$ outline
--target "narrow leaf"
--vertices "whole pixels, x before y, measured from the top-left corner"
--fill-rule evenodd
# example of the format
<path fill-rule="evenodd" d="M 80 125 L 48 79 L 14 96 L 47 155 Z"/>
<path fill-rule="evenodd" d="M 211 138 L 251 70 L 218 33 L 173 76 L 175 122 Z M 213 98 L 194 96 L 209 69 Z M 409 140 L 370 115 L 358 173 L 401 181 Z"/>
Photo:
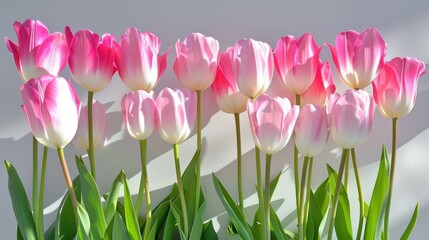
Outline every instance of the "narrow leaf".
<path fill-rule="evenodd" d="M 112 240 L 119 239 L 124 240 L 128 240 L 129 238 L 125 224 L 120 214 L 119 213 L 115 213 L 113 220 L 112 239 Z"/>
<path fill-rule="evenodd" d="M 200 240 L 201 238 L 202 233 L 203 229 L 203 220 L 206 207 L 206 201 L 204 201 L 201 206 L 198 210 L 197 214 L 195 216 L 194 222 L 192 228 L 190 236 L 190 240 Z"/>
<path fill-rule="evenodd" d="M 270 211 L 271 229 L 273 230 L 274 234 L 277 239 L 287 239 L 287 235 L 286 235 L 282 226 L 280 220 L 277 215 L 277 214 L 271 205 L 270 206 Z"/>
<path fill-rule="evenodd" d="M 106 223 L 110 223 L 116 213 L 117 199 L 118 201 L 119 191 L 122 184 L 123 175 L 124 175 L 123 171 L 121 171 L 115 179 L 112 185 L 105 204 L 104 213 Z"/>
<path fill-rule="evenodd" d="M 338 239 L 351 240 L 353 239 L 353 237 L 350 213 L 350 207 L 347 192 L 345 189 L 344 185 L 340 182 L 341 185 L 339 198 L 338 203 L 338 205 L 335 218 L 335 229 Z"/>
<path fill-rule="evenodd" d="M 414 211 L 409 223 L 406 229 L 400 239 L 401 240 L 408 240 L 416 223 L 418 215 L 419 208 L 419 204 L 417 204 Z"/>
<path fill-rule="evenodd" d="M 156 234 L 157 230 L 158 220 L 156 220 L 149 233 L 148 238 L 147 240 L 155 240 L 156 238 L 157 232 Z"/>
<path fill-rule="evenodd" d="M 124 180 L 123 178 L 124 186 L 124 197 L 125 217 L 125 222 L 128 233 L 131 240 L 141 240 L 140 230 L 139 227 L 137 218 L 135 213 L 133 204 L 129 189 L 129 187 L 128 182 L 124 174 Z"/>
<path fill-rule="evenodd" d="M 171 208 L 170 209 L 167 215 L 167 217 L 165 223 L 165 225 L 163 235 L 163 240 L 169 240 L 173 239 L 174 233 L 174 229 L 175 221 Z"/>
<path fill-rule="evenodd" d="M 83 240 L 87 240 L 91 239 L 89 237 L 91 226 L 91 221 L 89 216 L 85 209 L 83 208 L 81 204 L 78 203 L 77 211 L 79 219 L 79 224 L 77 232 L 77 239 Z"/>
<path fill-rule="evenodd" d="M 218 237 L 216 231 L 214 229 L 212 220 L 208 221 L 209 222 L 204 223 L 202 236 L 201 239 L 214 240 L 218 240 Z"/>

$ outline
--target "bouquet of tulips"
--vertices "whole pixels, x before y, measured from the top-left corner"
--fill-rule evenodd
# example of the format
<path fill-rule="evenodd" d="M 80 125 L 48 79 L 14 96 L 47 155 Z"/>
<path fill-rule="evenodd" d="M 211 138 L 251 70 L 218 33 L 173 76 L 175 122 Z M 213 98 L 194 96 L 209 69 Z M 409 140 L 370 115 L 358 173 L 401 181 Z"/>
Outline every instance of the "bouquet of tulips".
<path fill-rule="evenodd" d="M 160 54 L 161 39 L 151 33 L 128 28 L 118 43 L 112 34 L 98 35 L 89 30 L 81 30 L 74 33 L 66 26 L 64 33 L 50 33 L 42 22 L 28 18 L 24 23 L 14 22 L 18 45 L 6 37 L 6 48 L 12 53 L 19 73 L 24 83 L 21 87 L 23 107 L 33 134 L 33 184 L 31 205 L 18 173 L 10 162 L 5 161 L 9 179 L 9 191 L 18 226 L 17 239 L 215 239 L 219 239 L 211 220 L 207 221 L 204 216 L 207 202 L 202 191 L 200 176 L 202 152 L 201 132 L 202 92 L 210 86 L 220 110 L 234 115 L 236 132 L 238 199 L 234 199 L 214 173 L 212 177 L 217 194 L 230 218 L 226 236 L 230 239 L 333 239 L 335 234 L 337 239 L 389 239 L 389 219 L 394 179 L 398 119 L 408 114 L 415 104 L 418 78 L 425 73 L 423 61 L 406 57 L 385 61 L 386 44 L 377 29 L 369 28 L 361 32 L 349 31 L 338 33 L 335 45 L 328 44 L 340 81 L 350 88 L 343 93 L 336 93 L 330 65 L 319 58 L 321 48 L 308 32 L 300 37 L 286 36 L 280 38 L 274 51 L 267 43 L 243 38 L 220 54 L 218 41 L 195 32 L 175 44 L 176 58 L 172 68 L 185 89 L 164 88 L 155 96 L 154 90 L 167 66 L 167 53 Z M 106 115 L 104 106 L 93 97 L 108 85 L 116 71 L 130 91 L 122 97 L 121 106 L 124 123 L 130 136 L 139 141 L 141 161 L 141 179 L 137 199 L 132 199 L 126 175 L 123 171 L 119 172 L 108 193 L 100 193 L 96 181 L 95 150 L 104 146 L 106 141 Z M 363 198 L 358 169 L 356 147 L 365 141 L 372 128 L 376 105 L 381 114 L 392 121 L 391 157 L 383 145 L 373 193 L 369 202 Z M 147 160 L 147 140 L 155 129 L 164 141 L 172 145 L 177 180 L 170 194 L 156 207 L 152 207 L 146 166 Z M 285 229 L 271 204 L 271 196 L 276 188 L 281 172 L 271 177 L 271 157 L 285 147 L 289 141 L 294 142 L 293 167 L 295 190 L 297 229 Z M 252 223 L 246 215 L 243 194 L 240 113 L 247 111 L 255 146 L 256 188 L 259 204 Z M 46 165 L 49 148 L 57 151 L 68 190 L 59 207 L 56 220 L 46 227 L 43 220 Z M 330 136 L 343 149 L 339 170 L 327 165 L 327 178 L 316 188 L 312 188 L 312 173 L 313 161 L 323 150 Z M 359 196 L 358 230 L 353 231 L 348 194 L 349 165 L 351 160 Z M 195 155 L 183 172 L 180 165 L 179 145 L 189 137 L 196 121 L 197 141 Z M 80 156 L 75 156 L 79 176 L 70 176 L 63 149 L 71 142 L 77 148 L 88 152 L 89 170 Z M 73 81 L 88 92 L 86 106 L 83 106 L 70 81 L 58 76 L 68 63 Z M 417 205 L 401 239 L 409 237 L 417 219 L 418 209 Z M 273 79 L 282 87 L 282 97 L 266 93 Z M 38 144 L 44 145 L 39 179 Z M 265 154 L 265 180 L 262 179 L 261 152 Z M 364 89 L 372 84 L 372 95 Z M 123 199 L 118 198 L 123 188 Z"/>

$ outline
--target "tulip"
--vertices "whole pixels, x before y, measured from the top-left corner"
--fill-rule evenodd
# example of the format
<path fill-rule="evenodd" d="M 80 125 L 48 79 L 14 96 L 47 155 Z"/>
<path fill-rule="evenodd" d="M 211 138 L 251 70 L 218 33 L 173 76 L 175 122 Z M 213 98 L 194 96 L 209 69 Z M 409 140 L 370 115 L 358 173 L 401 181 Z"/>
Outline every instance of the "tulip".
<path fill-rule="evenodd" d="M 228 48 L 226 52 L 221 54 L 220 57 L 219 66 L 217 72 L 216 77 L 212 85 L 213 93 L 218 106 L 221 110 L 227 113 L 240 113 L 246 110 L 247 97 L 242 94 L 239 90 L 234 76 L 232 67 L 231 56 L 233 53 L 233 48 Z"/>
<path fill-rule="evenodd" d="M 352 30 L 339 33 L 336 38 L 336 47 L 328 44 L 330 48 L 334 63 L 335 64 L 342 82 L 349 87 L 355 89 L 360 89 L 364 88 L 372 82 L 384 66 L 384 60 L 386 53 L 386 43 L 376 28 L 369 28 L 360 33 Z"/>
<path fill-rule="evenodd" d="M 176 46 L 176 54 L 177 56 L 173 66 L 173 69 L 180 82 L 187 88 L 194 91 L 199 90 L 201 91 L 209 87 L 213 83 L 216 73 L 218 61 L 219 44 L 218 41 L 211 37 L 206 37 L 200 33 L 192 33 L 185 38 L 184 42 L 177 41 Z"/>
<path fill-rule="evenodd" d="M 412 109 L 416 101 L 417 89 L 417 82 L 419 77 L 425 73 L 425 66 L 423 62 L 419 60 L 410 58 L 399 58 L 397 57 L 386 63 L 384 68 L 372 83 L 374 98 L 380 112 L 384 117 L 393 119 L 402 117 L 408 114 Z"/>
<path fill-rule="evenodd" d="M 310 87 L 314 80 L 319 63 L 319 56 L 320 50 L 310 33 L 306 33 L 298 39 L 293 36 L 286 36 L 279 39 L 274 54 L 275 67 L 282 81 L 284 87 L 290 92 L 296 95 L 300 95 L 306 91 Z"/>
<path fill-rule="evenodd" d="M 152 133 L 155 127 L 156 106 L 155 102 L 153 98 L 153 92 L 148 93 L 142 90 L 136 90 L 138 91 L 128 93 L 124 95 L 121 102 L 122 112 L 123 119 L 127 129 L 130 136 L 137 140 L 144 140 L 148 138 Z"/>
<path fill-rule="evenodd" d="M 98 92 L 105 88 L 109 84 L 116 69 L 114 62 L 115 57 L 118 46 L 113 35 L 106 33 L 100 39 L 98 35 L 88 30 L 80 30 L 73 35 L 69 27 L 65 27 L 65 32 L 70 48 L 68 59 L 70 70 L 72 77 L 80 87 L 84 88 L 89 92 Z"/>
<path fill-rule="evenodd" d="M 306 157 L 313 157 L 319 154 L 323 149 L 327 142 L 329 133 L 328 128 L 328 123 L 326 111 L 325 109 L 316 105 L 306 104 L 300 109 L 300 113 L 295 125 L 295 142 L 297 147 L 302 154 Z"/>
<path fill-rule="evenodd" d="M 16 66 L 23 81 L 26 82 L 33 78 L 41 77 L 42 75 L 49 74 L 57 76 L 67 63 L 68 46 L 65 36 L 58 32 L 50 34 L 46 26 L 40 21 L 28 19 L 22 23 L 16 21 L 13 25 L 18 39 L 18 45 L 6 37 L 5 42 L 8 51 L 13 54 Z"/>
<path fill-rule="evenodd" d="M 375 106 L 373 98 L 366 92 L 362 90 L 348 90 L 337 98 L 333 97 L 334 102 L 329 103 L 330 105 L 330 123 L 331 135 L 334 141 L 344 149 L 351 149 L 363 143 L 366 139 L 372 128 L 374 115 Z"/>
<path fill-rule="evenodd" d="M 295 123 L 299 113 L 299 107 L 295 105 L 292 107 L 288 99 L 278 97 L 272 98 L 267 95 L 262 95 L 255 101 L 248 100 L 247 106 L 248 114 L 252 132 L 252 136 L 257 147 L 268 154 L 273 154 L 283 149 L 291 137 Z"/>
<path fill-rule="evenodd" d="M 158 132 L 162 139 L 171 144 L 180 144 L 189 136 L 195 123 L 196 103 L 196 94 L 186 89 L 178 90 L 173 90 L 169 88 L 164 88 L 159 94 L 156 100 L 157 113 L 156 126 Z"/>
<path fill-rule="evenodd" d="M 99 149 L 105 146 L 107 139 L 106 116 L 105 108 L 103 104 L 99 102 L 94 100 L 92 105 L 93 109 L 93 121 L 95 122 L 93 134 L 94 138 L 94 149 Z M 78 127 L 76 134 L 72 142 L 75 148 L 86 151 L 89 149 L 88 136 L 88 105 L 81 108 L 79 120 Z"/>
<path fill-rule="evenodd" d="M 327 104 L 330 97 L 332 93 L 334 93 L 336 89 L 332 76 L 331 68 L 328 62 L 320 63 L 317 70 L 315 79 L 312 84 L 301 96 L 301 104 L 310 104 L 317 105 L 323 108 Z"/>
<path fill-rule="evenodd" d="M 77 130 L 80 108 L 80 101 L 73 87 L 70 82 L 61 77 L 57 77 L 50 75 L 43 75 L 42 77 L 29 80 L 27 83 L 21 86 L 21 93 L 24 104 L 23 109 L 26 115 L 33 133 L 37 140 L 45 146 L 56 149 L 65 147 L 73 138 Z"/>
<path fill-rule="evenodd" d="M 159 54 L 161 43 L 157 36 L 149 32 L 142 33 L 137 28 L 129 28 L 121 38 L 120 43 L 120 47 L 118 50 L 116 57 L 116 62 L 118 69 L 119 76 L 124 83 L 131 91 L 142 90 L 149 92 L 158 84 L 160 78 L 167 66 L 167 55 L 168 51 L 162 55 Z"/>
<path fill-rule="evenodd" d="M 272 49 L 269 44 L 251 39 L 241 39 L 235 43 L 232 58 L 232 63 L 234 75 L 239 89 L 244 95 L 250 98 L 255 98 L 263 94 L 268 88 L 273 78 L 274 64 Z"/>

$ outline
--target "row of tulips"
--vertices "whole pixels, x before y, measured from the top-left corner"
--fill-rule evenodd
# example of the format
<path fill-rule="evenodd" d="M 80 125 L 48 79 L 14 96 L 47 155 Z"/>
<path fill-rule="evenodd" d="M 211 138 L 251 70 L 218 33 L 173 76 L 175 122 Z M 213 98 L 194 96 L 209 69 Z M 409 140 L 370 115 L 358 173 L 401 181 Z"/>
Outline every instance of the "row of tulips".
<path fill-rule="evenodd" d="M 33 133 L 33 213 L 29 215 L 16 213 L 20 234 L 25 239 L 47 239 L 64 236 L 58 224 L 64 208 L 60 208 L 56 226 L 45 232 L 43 221 L 43 195 L 48 147 L 57 150 L 68 188 L 64 202 L 71 201 L 73 210 L 69 220 L 76 225 L 70 236 L 86 239 L 110 239 L 117 234 L 132 239 L 171 239 L 175 230 L 182 239 L 217 239 L 211 222 L 203 222 L 206 203 L 200 184 L 201 150 L 201 93 L 211 86 L 218 106 L 224 112 L 234 114 L 236 126 L 238 200 L 234 200 L 214 174 L 213 181 L 217 192 L 231 219 L 228 236 L 246 239 L 319 239 L 324 231 L 323 219 L 328 219 L 327 231 L 328 239 L 333 239 L 334 225 L 338 239 L 353 239 L 347 194 L 349 157 L 353 164 L 359 196 L 359 223 L 355 239 L 389 238 L 389 213 L 394 180 L 397 120 L 410 112 L 416 100 L 418 78 L 425 73 L 423 62 L 410 58 L 396 58 L 385 62 L 386 44 L 378 31 L 371 27 L 361 33 L 349 31 L 338 34 L 335 45 L 329 45 L 340 80 L 351 89 L 341 94 L 336 93 L 330 65 L 319 58 L 321 48 L 308 32 L 300 37 L 287 36 L 280 38 L 274 51 L 267 43 L 243 38 L 221 54 L 217 40 L 195 32 L 175 44 L 176 58 L 173 69 L 178 79 L 187 89 L 175 90 L 168 88 L 162 89 L 156 97 L 153 91 L 167 66 L 166 58 L 168 53 L 160 54 L 161 43 L 157 36 L 130 27 L 117 43 L 112 34 L 98 35 L 88 30 L 81 30 L 73 34 L 68 26 L 64 33 L 50 33 L 43 23 L 28 18 L 24 23 L 14 22 L 18 45 L 6 37 L 6 46 L 13 55 L 20 75 L 25 82 L 21 88 L 23 107 Z M 84 192 L 86 186 L 96 199 L 101 197 L 96 186 L 95 150 L 106 143 L 106 124 L 104 105 L 94 99 L 94 94 L 102 90 L 108 85 L 116 71 L 130 91 L 122 97 L 121 106 L 123 119 L 129 134 L 140 143 L 142 171 L 140 186 L 135 205 L 130 202 L 126 177 L 117 178 L 107 196 L 104 213 L 118 212 L 102 220 L 93 208 L 94 198 L 89 204 Z M 375 188 L 367 214 L 360 184 L 355 148 L 365 141 L 372 128 L 376 104 L 383 116 L 392 120 L 392 150 L 390 166 L 384 149 Z M 298 234 L 285 230 L 269 202 L 280 174 L 273 179 L 270 175 L 272 155 L 282 150 L 292 137 L 295 146 L 293 151 Z M 159 206 L 152 208 L 146 166 L 147 140 L 155 128 L 164 141 L 173 146 L 177 180 L 172 192 Z M 242 184 L 241 140 L 239 114 L 247 110 L 255 146 L 258 205 L 254 224 L 250 225 L 244 211 Z M 311 180 L 313 160 L 323 149 L 330 136 L 344 150 L 338 172 L 328 166 L 329 177 L 313 192 Z M 89 153 L 90 175 L 77 156 L 81 191 L 74 187 L 62 149 L 70 142 Z M 197 131 L 196 154 L 182 176 L 179 160 L 179 144 L 187 139 L 196 124 Z M 58 75 L 68 62 L 72 77 L 78 85 L 88 91 L 87 106 L 83 107 L 71 83 Z M 270 96 L 265 93 L 273 78 L 283 87 L 286 97 Z M 44 145 L 40 184 L 38 176 L 38 143 Z M 124 203 L 118 202 L 115 187 L 120 182 L 124 184 Z M 262 181 L 260 150 L 265 154 L 265 182 Z M 10 181 L 18 179 L 11 164 L 6 162 Z M 145 193 L 145 220 L 140 220 L 140 210 Z M 18 195 L 13 185 L 10 189 L 12 200 Z M 373 88 L 373 96 L 364 89 L 371 84 Z M 414 224 L 410 224 L 403 236 L 409 235 Z M 304 158 L 300 175 L 299 168 L 300 155 Z M 13 201 L 14 210 L 24 207 Z M 411 222 L 416 222 L 417 209 Z M 102 208 L 101 201 L 95 205 Z M 383 208 L 379 202 L 386 202 Z"/>

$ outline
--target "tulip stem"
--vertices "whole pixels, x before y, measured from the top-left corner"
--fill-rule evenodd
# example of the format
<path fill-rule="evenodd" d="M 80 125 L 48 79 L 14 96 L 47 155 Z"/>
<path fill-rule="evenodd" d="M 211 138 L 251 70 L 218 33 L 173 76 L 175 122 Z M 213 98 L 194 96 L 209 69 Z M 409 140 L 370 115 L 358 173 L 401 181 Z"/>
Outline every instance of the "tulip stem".
<path fill-rule="evenodd" d="M 241 146 L 241 139 L 240 126 L 240 122 L 239 113 L 234 113 L 235 121 L 236 132 L 237 156 L 237 175 L 238 189 L 239 207 L 243 212 L 244 214 L 244 202 L 243 198 L 242 181 L 242 165 Z"/>
<path fill-rule="evenodd" d="M 264 206 L 264 200 L 263 193 L 262 182 L 260 158 L 260 151 L 258 147 L 256 145 L 255 148 L 256 167 L 257 179 L 257 191 L 259 206 L 259 210 L 261 215 L 263 215 L 265 211 Z M 261 218 L 262 224 L 261 222 L 262 233 L 266 233 L 266 228 L 265 219 L 266 218 L 262 217 Z M 266 235 L 264 234 L 262 240 L 263 238 L 264 240 Z M 267 240 L 269 240 L 270 239 L 266 239 Z"/>
<path fill-rule="evenodd" d="M 328 240 L 331 240 L 332 238 L 334 223 L 335 215 L 338 202 L 339 194 L 341 187 L 342 177 L 344 172 L 345 164 L 347 158 L 349 154 L 350 149 L 343 149 L 343 151 L 340 165 L 337 177 L 335 192 L 334 197 L 332 204 L 331 213 L 329 217 L 330 218 L 329 223 L 328 236 Z"/>
<path fill-rule="evenodd" d="M 94 92 L 88 91 L 88 100 L 87 104 L 88 114 L 88 147 L 89 145 L 88 153 L 90 164 L 91 175 L 92 175 L 95 181 L 96 178 L 96 174 L 94 158 L 94 154 L 93 135 L 93 109 L 92 111 L 93 104 L 92 104 Z"/>
<path fill-rule="evenodd" d="M 298 154 L 298 150 L 295 141 L 294 143 L 294 177 L 296 200 L 297 212 L 298 228 L 299 231 L 300 227 L 301 219 L 300 210 L 300 193 L 299 172 Z M 300 100 L 301 96 L 299 95 L 295 95 L 295 101 L 297 106 L 300 106 Z M 294 133 L 293 133 L 294 135 L 296 134 Z"/>
<path fill-rule="evenodd" d="M 38 200 L 39 202 L 38 195 L 38 143 L 37 139 L 33 136 L 33 146 L 32 144 L 33 150 L 32 154 L 33 162 L 33 187 L 32 192 L 33 208 L 33 212 L 34 216 L 33 216 L 35 224 L 37 226 L 37 235 L 40 239 L 40 236 L 44 233 L 42 232 L 44 231 L 40 232 L 40 225 L 38 215 L 39 217 L 39 210 L 38 206 L 39 206 Z"/>
<path fill-rule="evenodd" d="M 151 207 L 150 192 L 148 180 L 147 169 L 147 141 L 146 139 L 144 140 L 139 140 L 140 146 L 141 165 L 142 169 L 140 183 L 137 201 L 136 206 L 136 213 L 140 215 L 140 209 L 143 196 L 143 191 L 145 192 L 146 208 L 146 221 L 144 231 L 143 239 L 148 239 L 149 234 L 151 229 L 151 220 L 152 216 Z"/>
<path fill-rule="evenodd" d="M 385 217 L 384 222 L 384 240 L 388 240 L 389 238 L 389 220 L 391 201 L 393 190 L 394 176 L 395 172 L 396 158 L 397 133 L 397 118 L 393 118 L 392 121 L 392 147 L 391 158 L 390 177 L 388 195 L 387 200 Z"/>
<path fill-rule="evenodd" d="M 174 151 L 174 155 L 176 172 L 177 182 L 182 211 L 184 228 L 184 232 L 187 239 L 189 234 L 188 225 L 188 216 L 186 206 L 184 191 L 184 189 L 182 181 L 180 165 L 179 156 L 179 145 L 174 143 L 173 147 Z"/>
<path fill-rule="evenodd" d="M 306 227 L 308 218 L 309 210 L 309 204 L 310 200 L 311 186 L 312 170 L 313 164 L 313 157 L 309 157 L 309 164 L 307 176 L 307 181 L 306 198 L 305 202 L 304 221 L 304 232 L 306 231 Z"/>
<path fill-rule="evenodd" d="M 359 221 L 357 235 L 356 239 L 358 240 L 361 239 L 362 230 L 364 217 L 364 202 L 361 184 L 359 174 L 357 163 L 356 159 L 355 148 L 352 148 L 351 151 L 352 161 L 355 174 L 356 181 L 357 187 L 358 190 L 360 211 L 359 212 Z"/>
<path fill-rule="evenodd" d="M 299 226 L 298 233 L 298 238 L 301 240 L 305 239 L 304 238 L 304 223 L 303 218 L 305 209 L 304 207 L 304 203 L 305 195 L 304 197 L 306 182 L 306 178 L 307 170 L 309 159 L 309 157 L 304 157 L 304 162 L 302 170 L 301 179 L 300 199 L 299 206 L 300 213 L 298 214 L 301 216 L 300 220 L 301 222 L 297 225 Z"/>
<path fill-rule="evenodd" d="M 63 172 L 68 189 L 68 190 L 71 200 L 74 212 L 76 224 L 76 228 L 78 225 L 78 220 L 79 218 L 77 212 L 77 200 L 72 181 L 67 165 L 66 160 L 64 154 L 63 148 L 58 148 L 57 150 L 59 158 Z"/>
<path fill-rule="evenodd" d="M 272 155 L 270 154 L 266 154 L 266 158 L 265 177 L 265 203 L 265 236 L 267 240 L 271 239 L 270 234 L 270 197 L 270 177 L 271 163 L 271 159 Z"/>
<path fill-rule="evenodd" d="M 194 214 L 195 212 L 195 215 L 198 211 L 200 204 L 200 190 L 201 186 L 200 181 L 201 163 L 201 145 L 202 147 L 201 141 L 202 135 L 201 130 L 202 132 L 201 125 L 201 90 L 196 90 L 197 98 L 197 148 L 200 152 L 197 159 L 196 170 L 196 176 L 197 174 L 196 182 L 196 193 L 195 197 L 196 201 Z"/>
<path fill-rule="evenodd" d="M 46 170 L 48 151 L 48 147 L 45 146 L 43 152 L 42 166 L 41 173 L 40 185 L 39 200 L 39 209 L 38 207 L 39 213 L 39 223 L 38 221 L 39 226 L 37 227 L 41 228 L 38 230 L 42 233 L 39 237 L 39 239 L 44 239 L 44 233 L 43 235 L 44 229 L 44 223 L 43 225 L 44 219 L 43 220 L 44 214 L 44 196 L 45 184 Z"/>
<path fill-rule="evenodd" d="M 348 188 L 349 176 L 349 156 L 347 156 L 345 164 L 344 185 L 346 192 L 348 192 Z"/>

